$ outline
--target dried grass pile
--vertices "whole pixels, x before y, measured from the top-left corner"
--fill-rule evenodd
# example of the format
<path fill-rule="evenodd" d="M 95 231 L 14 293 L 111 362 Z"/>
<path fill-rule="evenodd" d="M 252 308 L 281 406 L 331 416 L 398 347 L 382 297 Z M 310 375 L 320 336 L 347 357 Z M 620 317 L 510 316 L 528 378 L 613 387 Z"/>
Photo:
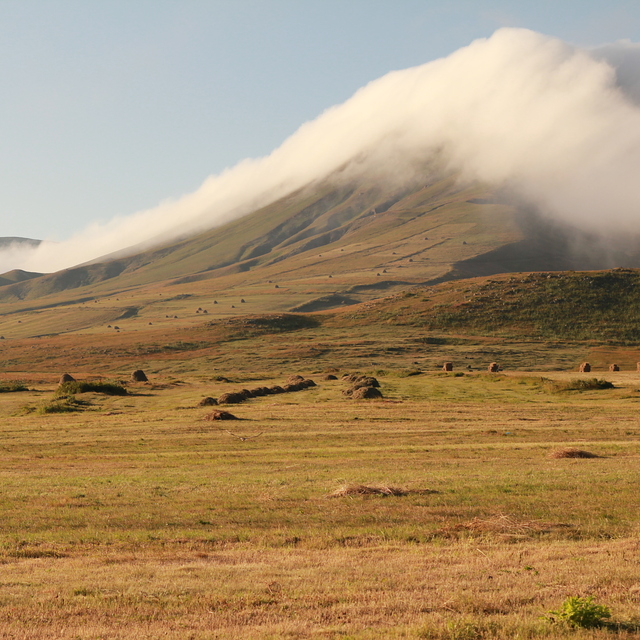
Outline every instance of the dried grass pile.
<path fill-rule="evenodd" d="M 131 381 L 136 382 L 146 382 L 149 380 L 148 379 L 144 371 L 140 369 L 134 371 L 131 375 Z"/>
<path fill-rule="evenodd" d="M 247 398 L 243 394 L 230 392 L 232 393 L 225 393 L 218 397 L 217 402 L 218 405 L 225 404 L 237 404 L 242 402 Z"/>
<path fill-rule="evenodd" d="M 367 387 L 359 387 L 352 390 L 351 397 L 356 400 L 361 399 L 377 399 L 383 397 L 382 393 L 377 388 L 371 387 L 365 386 Z"/>
<path fill-rule="evenodd" d="M 327 496 L 332 498 L 353 496 L 370 495 L 393 496 L 403 496 L 407 495 L 411 492 L 402 488 L 388 485 L 375 485 L 353 484 L 346 484 Z"/>
<path fill-rule="evenodd" d="M 67 382 L 75 382 L 75 378 L 69 374 L 67 373 L 62 374 L 62 375 L 59 380 L 59 384 L 61 385 Z"/>
<path fill-rule="evenodd" d="M 442 370 L 446 372 L 450 372 L 453 371 L 453 363 L 451 362 L 445 362 L 443 365 Z"/>
<path fill-rule="evenodd" d="M 492 373 L 496 373 L 499 372 L 500 368 L 498 364 L 494 362 L 493 362 L 489 364 L 488 368 L 488 372 Z"/>
<path fill-rule="evenodd" d="M 237 420 L 237 417 L 230 413 L 222 410 L 216 410 L 205 416 L 205 420 L 211 421 L 224 420 Z"/>
<path fill-rule="evenodd" d="M 198 404 L 198 406 L 213 406 L 218 404 L 217 400 L 212 397 L 204 397 Z"/>
<path fill-rule="evenodd" d="M 333 381 L 338 379 L 337 376 L 336 376 L 332 374 L 327 374 L 329 375 L 325 375 L 323 379 L 326 381 Z M 639 362 L 639 366 L 640 368 L 640 364 Z"/>
<path fill-rule="evenodd" d="M 619 365 L 615 364 L 611 364 L 609 367 L 609 371 L 612 372 L 616 372 L 620 371 L 620 369 Z"/>
<path fill-rule="evenodd" d="M 569 447 L 568 448 L 564 448 L 554 451 L 549 454 L 549 457 L 554 459 L 573 458 L 586 459 L 597 458 L 601 457 L 596 454 L 587 451 Z"/>
<path fill-rule="evenodd" d="M 586 362 L 584 362 L 580 364 L 579 368 L 579 372 L 584 373 L 592 372 L 591 371 L 591 367 L 590 363 Z"/>
<path fill-rule="evenodd" d="M 304 377 L 297 374 L 293 374 L 288 377 L 286 381 L 289 384 L 295 384 L 303 382 L 305 379 Z"/>

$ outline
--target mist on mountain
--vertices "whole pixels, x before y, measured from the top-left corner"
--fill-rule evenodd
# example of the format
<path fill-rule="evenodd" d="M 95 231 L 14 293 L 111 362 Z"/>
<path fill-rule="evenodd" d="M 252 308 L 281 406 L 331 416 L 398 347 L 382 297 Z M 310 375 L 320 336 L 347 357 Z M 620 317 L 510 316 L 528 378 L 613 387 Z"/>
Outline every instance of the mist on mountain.
<path fill-rule="evenodd" d="M 17 268 L 38 272 L 55 271 L 135 246 L 136 251 L 220 225 L 249 213 L 317 180 L 356 181 L 365 175 L 394 186 L 422 180 L 426 171 L 450 172 L 462 182 L 480 182 L 494 187 L 547 218 L 615 244 L 617 238 L 637 235 L 640 188 L 637 172 L 640 167 L 640 46 L 625 41 L 588 50 L 524 29 L 501 29 L 489 38 L 478 40 L 446 57 L 414 68 L 389 73 L 359 90 L 348 101 L 330 109 L 303 126 L 267 157 L 247 160 L 207 180 L 195 192 L 126 217 L 116 217 L 105 223 L 92 223 L 66 241 L 0 249 L 0 272 Z"/>

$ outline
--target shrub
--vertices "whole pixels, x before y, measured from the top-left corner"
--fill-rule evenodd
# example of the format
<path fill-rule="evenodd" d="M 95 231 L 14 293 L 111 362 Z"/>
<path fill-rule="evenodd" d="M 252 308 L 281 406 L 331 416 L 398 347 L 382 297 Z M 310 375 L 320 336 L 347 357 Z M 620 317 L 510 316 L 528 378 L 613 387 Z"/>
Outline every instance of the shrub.
<path fill-rule="evenodd" d="M 54 398 L 55 399 L 50 402 L 39 406 L 34 409 L 37 414 L 43 414 L 64 413 L 81 411 L 88 403 L 77 400 L 73 395 Z"/>
<path fill-rule="evenodd" d="M 127 395 L 127 390 L 121 383 L 99 382 L 71 381 L 63 383 L 59 386 L 56 392 L 56 396 L 65 396 L 80 393 L 91 392 L 102 393 L 106 395 Z"/>
<path fill-rule="evenodd" d="M 28 391 L 28 387 L 21 381 L 0 381 L 0 393 L 11 392 Z"/>
<path fill-rule="evenodd" d="M 569 597 L 563 603 L 561 608 L 556 611 L 550 611 L 548 616 L 551 621 L 562 621 L 572 626 L 587 628 L 601 627 L 606 624 L 607 619 L 611 617 L 610 609 L 603 605 L 596 604 L 591 597 L 582 598 L 578 597 Z"/>
<path fill-rule="evenodd" d="M 604 379 L 591 378 L 589 379 L 574 379 L 567 381 L 559 381 L 553 382 L 551 386 L 553 391 L 582 391 L 608 389 L 614 388 L 614 384 Z"/>

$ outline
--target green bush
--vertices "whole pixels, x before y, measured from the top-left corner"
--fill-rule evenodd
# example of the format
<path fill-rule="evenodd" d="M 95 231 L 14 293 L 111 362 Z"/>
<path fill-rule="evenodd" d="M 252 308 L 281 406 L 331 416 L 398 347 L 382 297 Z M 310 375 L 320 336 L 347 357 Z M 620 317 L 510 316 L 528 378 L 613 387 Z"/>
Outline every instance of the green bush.
<path fill-rule="evenodd" d="M 552 389 L 555 391 L 583 391 L 609 389 L 614 388 L 614 384 L 604 379 L 591 378 L 589 379 L 573 379 L 565 382 L 560 381 L 552 383 Z"/>
<path fill-rule="evenodd" d="M 99 382 L 73 381 L 61 383 L 56 392 L 56 396 L 66 396 L 79 393 L 92 392 L 101 393 L 107 395 L 127 395 L 127 390 L 121 383 Z"/>
<path fill-rule="evenodd" d="M 81 411 L 88 403 L 77 400 L 74 396 L 70 395 L 58 397 L 51 401 L 35 408 L 35 413 L 40 414 L 67 413 L 72 412 Z"/>
<path fill-rule="evenodd" d="M 599 605 L 594 602 L 592 597 L 583 598 L 577 597 L 569 597 L 564 602 L 559 610 L 549 612 L 549 618 L 553 621 L 561 621 L 573 626 L 587 628 L 602 627 L 606 622 L 611 616 L 609 608 L 603 605 Z"/>
<path fill-rule="evenodd" d="M 28 391 L 28 387 L 21 381 L 0 381 L 0 393 L 13 392 Z"/>

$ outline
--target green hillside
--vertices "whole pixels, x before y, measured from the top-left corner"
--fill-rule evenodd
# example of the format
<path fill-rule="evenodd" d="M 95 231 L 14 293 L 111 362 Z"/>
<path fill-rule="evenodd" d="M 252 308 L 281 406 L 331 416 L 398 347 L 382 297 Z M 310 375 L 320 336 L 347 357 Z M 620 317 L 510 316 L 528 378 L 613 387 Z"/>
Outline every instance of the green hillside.
<path fill-rule="evenodd" d="M 419 327 L 429 331 L 507 337 L 525 337 L 542 340 L 565 340 L 628 345 L 640 344 L 640 270 L 615 269 L 607 271 L 581 272 L 551 272 L 514 274 L 450 282 L 432 287 L 418 288 L 362 306 L 344 316 L 344 321 L 367 324 L 383 323 Z"/>

